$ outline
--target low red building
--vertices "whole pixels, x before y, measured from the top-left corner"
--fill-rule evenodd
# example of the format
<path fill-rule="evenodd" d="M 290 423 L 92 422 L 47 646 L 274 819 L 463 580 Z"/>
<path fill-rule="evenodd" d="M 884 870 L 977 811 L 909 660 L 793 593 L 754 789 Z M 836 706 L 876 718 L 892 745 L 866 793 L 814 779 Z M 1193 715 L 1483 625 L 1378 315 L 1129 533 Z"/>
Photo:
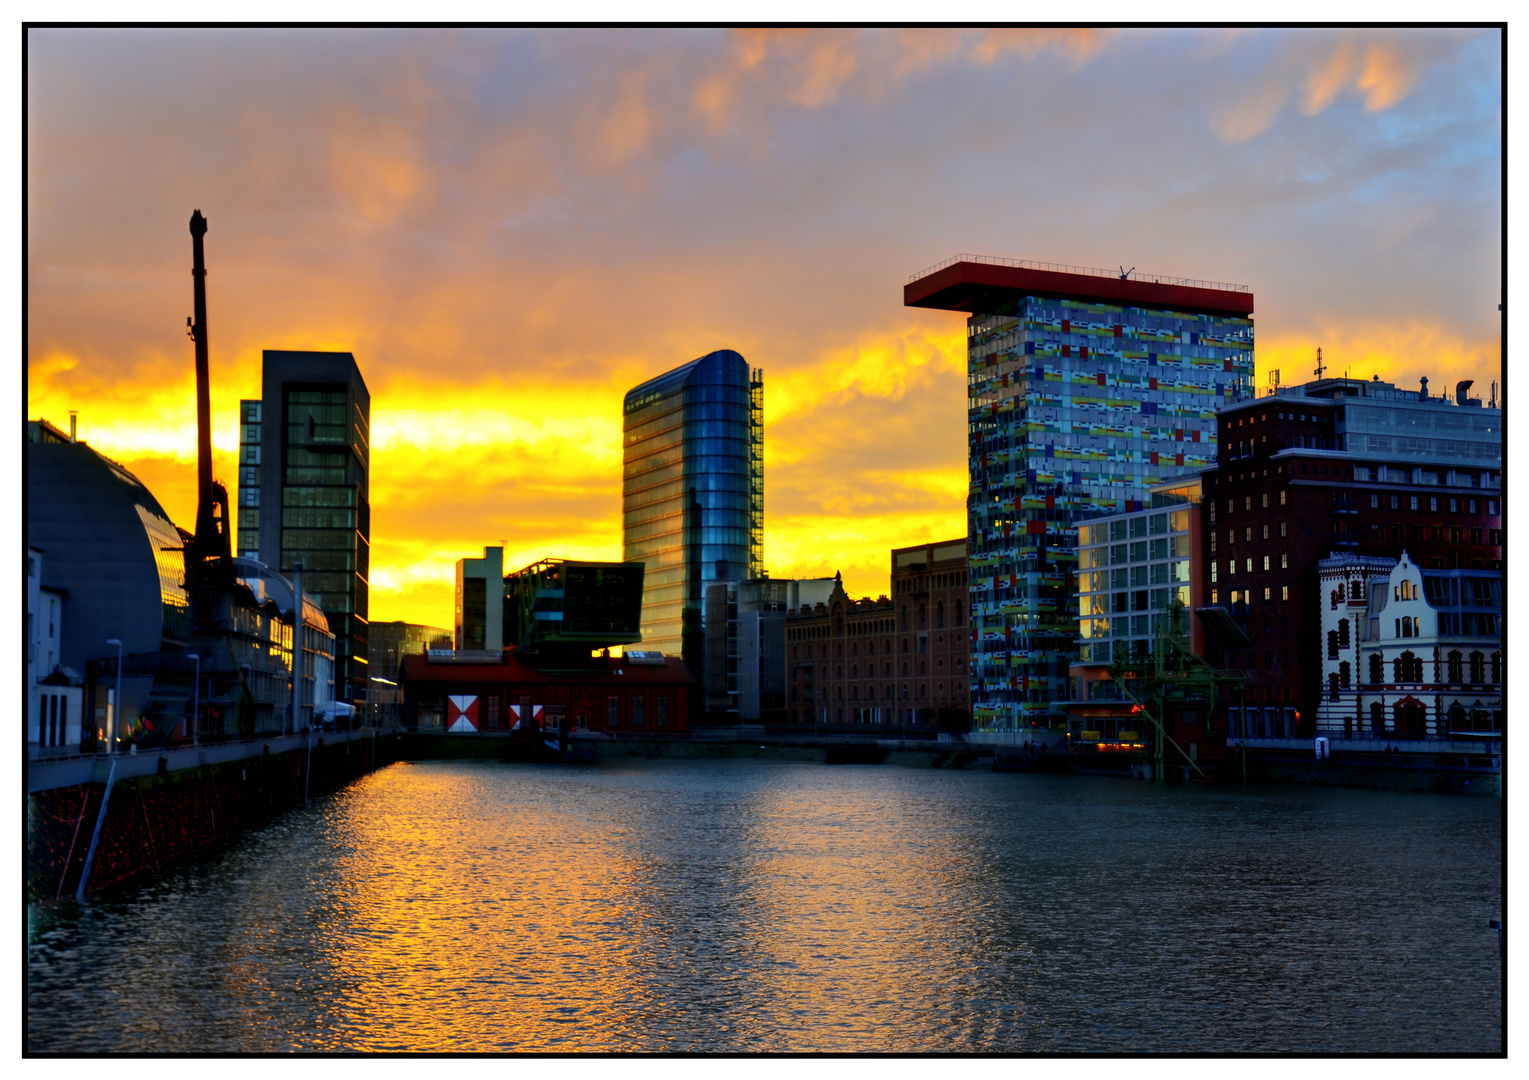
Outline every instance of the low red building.
<path fill-rule="evenodd" d="M 535 721 L 542 729 L 557 730 L 566 718 L 571 730 L 601 731 L 620 735 L 687 734 L 696 681 L 679 657 L 614 657 L 594 659 L 578 669 L 544 667 L 537 656 L 507 653 L 499 658 L 457 655 L 412 655 L 405 658 L 398 675 L 403 697 L 403 724 L 415 730 L 468 734 L 511 731 L 518 721 Z"/>

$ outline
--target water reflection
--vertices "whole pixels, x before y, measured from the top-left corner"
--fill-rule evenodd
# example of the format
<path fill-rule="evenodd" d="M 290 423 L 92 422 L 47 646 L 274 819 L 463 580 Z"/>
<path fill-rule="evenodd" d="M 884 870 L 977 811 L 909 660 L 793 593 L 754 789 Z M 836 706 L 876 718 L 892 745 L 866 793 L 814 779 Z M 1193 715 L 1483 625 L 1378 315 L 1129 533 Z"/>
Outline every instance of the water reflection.
<path fill-rule="evenodd" d="M 1501 1045 L 1496 937 L 1479 928 L 1500 915 L 1501 807 L 1495 800 L 1292 789 L 1167 789 L 1121 781 L 760 762 L 644 762 L 579 771 L 472 762 L 398 764 L 279 820 L 220 856 L 114 901 L 30 910 L 28 1037 L 31 1050 L 1118 1050 L 1495 1050 Z"/>

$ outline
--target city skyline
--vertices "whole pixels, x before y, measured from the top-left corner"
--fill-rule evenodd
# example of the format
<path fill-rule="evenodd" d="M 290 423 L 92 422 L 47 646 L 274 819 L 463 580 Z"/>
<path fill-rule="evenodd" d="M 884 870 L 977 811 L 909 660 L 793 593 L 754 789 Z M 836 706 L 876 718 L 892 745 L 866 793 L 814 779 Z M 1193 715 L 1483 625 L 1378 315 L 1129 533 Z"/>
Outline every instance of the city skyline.
<path fill-rule="evenodd" d="M 627 389 L 715 349 L 735 349 L 765 371 L 765 567 L 779 578 L 842 573 L 850 594 L 886 592 L 886 550 L 965 532 L 966 329 L 959 315 L 902 308 L 904 281 L 959 251 L 1238 282 L 1258 294 L 1256 383 L 1308 381 L 1319 345 L 1332 371 L 1451 392 L 1456 379 L 1500 380 L 1501 38 L 1497 31 L 1063 32 L 526 32 L 35 30 L 28 32 L 28 415 L 66 426 L 72 408 L 89 443 L 135 471 L 180 526 L 195 522 L 195 421 L 183 220 L 193 206 L 207 213 L 215 463 L 218 477 L 235 484 L 239 399 L 258 397 L 262 349 L 352 351 L 373 394 L 372 619 L 449 623 L 454 560 L 503 543 L 507 570 L 546 557 L 621 558 L 621 398 Z"/>

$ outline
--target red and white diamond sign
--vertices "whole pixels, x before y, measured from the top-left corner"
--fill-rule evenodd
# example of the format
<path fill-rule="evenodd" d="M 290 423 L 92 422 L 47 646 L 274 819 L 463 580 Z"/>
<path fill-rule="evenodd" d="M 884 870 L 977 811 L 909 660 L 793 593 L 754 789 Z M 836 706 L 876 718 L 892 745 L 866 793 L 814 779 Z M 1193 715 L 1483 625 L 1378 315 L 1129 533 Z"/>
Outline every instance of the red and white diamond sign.
<path fill-rule="evenodd" d="M 459 733 L 477 733 L 478 708 L 476 695 L 449 695 L 448 700 L 448 732 Z"/>

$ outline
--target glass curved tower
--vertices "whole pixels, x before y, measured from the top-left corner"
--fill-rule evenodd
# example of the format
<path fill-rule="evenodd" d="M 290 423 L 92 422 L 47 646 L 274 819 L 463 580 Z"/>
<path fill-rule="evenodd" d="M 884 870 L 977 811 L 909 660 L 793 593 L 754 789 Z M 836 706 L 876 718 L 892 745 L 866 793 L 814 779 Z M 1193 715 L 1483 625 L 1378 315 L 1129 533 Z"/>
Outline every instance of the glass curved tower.
<path fill-rule="evenodd" d="M 756 574 L 762 564 L 763 479 L 762 450 L 762 371 L 752 370 L 737 351 L 718 350 L 637 386 L 626 395 L 624 406 L 623 535 L 625 560 L 645 563 L 641 627 L 643 648 L 681 656 L 698 678 L 703 669 L 704 630 L 703 603 L 706 585 L 720 581 L 741 581 Z"/>

